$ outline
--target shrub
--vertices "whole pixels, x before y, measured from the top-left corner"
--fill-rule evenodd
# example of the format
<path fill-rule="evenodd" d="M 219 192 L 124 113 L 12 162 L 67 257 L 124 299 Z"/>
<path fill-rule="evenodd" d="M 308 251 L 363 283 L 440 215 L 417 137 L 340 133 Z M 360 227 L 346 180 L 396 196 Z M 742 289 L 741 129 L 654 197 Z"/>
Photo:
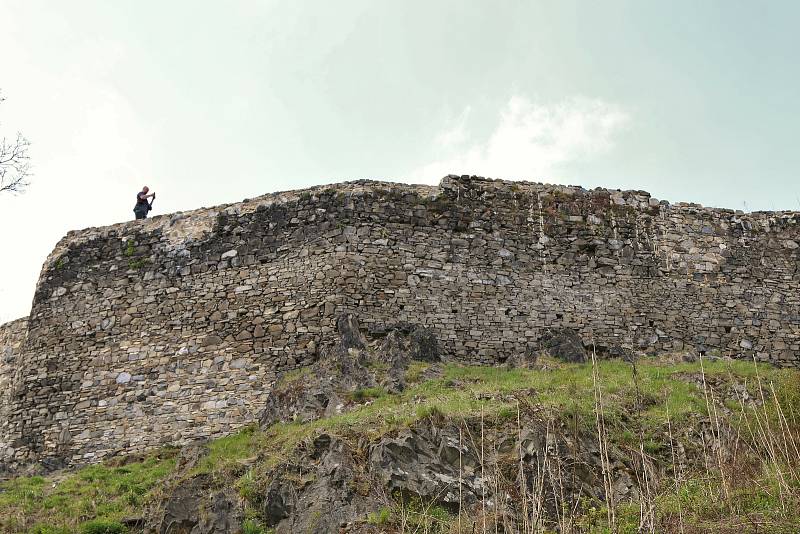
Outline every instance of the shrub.
<path fill-rule="evenodd" d="M 415 412 L 418 419 L 424 419 L 429 418 L 436 419 L 440 419 L 444 417 L 443 413 L 438 406 L 434 405 L 421 405 L 417 407 Z"/>
<path fill-rule="evenodd" d="M 382 388 L 378 387 L 372 387 L 370 388 L 364 388 L 358 389 L 353 392 L 351 396 L 353 401 L 358 402 L 374 399 L 382 397 L 386 395 L 386 391 Z"/>
<path fill-rule="evenodd" d="M 268 530 L 259 521 L 252 519 L 248 519 L 243 522 L 242 527 L 242 534 L 267 534 Z"/>
<path fill-rule="evenodd" d="M 391 511 L 388 507 L 384 507 L 379 510 L 374 512 L 369 513 L 367 517 L 367 523 L 371 525 L 386 525 L 390 522 L 391 516 Z"/>

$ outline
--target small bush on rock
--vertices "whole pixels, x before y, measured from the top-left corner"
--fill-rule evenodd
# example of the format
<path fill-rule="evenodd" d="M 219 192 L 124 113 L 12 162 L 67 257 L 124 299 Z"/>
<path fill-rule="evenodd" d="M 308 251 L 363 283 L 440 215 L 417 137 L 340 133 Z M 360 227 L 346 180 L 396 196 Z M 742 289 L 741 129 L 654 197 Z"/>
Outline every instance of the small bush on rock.
<path fill-rule="evenodd" d="M 373 399 L 380 398 L 386 395 L 386 391 L 382 388 L 378 387 L 371 387 L 369 388 L 363 388 L 355 390 L 352 394 L 353 401 L 357 402 L 361 402 Z"/>
<path fill-rule="evenodd" d="M 385 525 L 389 523 L 391 519 L 391 510 L 385 506 L 378 511 L 369 513 L 367 519 L 367 523 L 371 525 Z"/>
<path fill-rule="evenodd" d="M 271 531 L 264 527 L 258 520 L 248 519 L 243 522 L 242 527 L 242 534 L 267 534 Z"/>

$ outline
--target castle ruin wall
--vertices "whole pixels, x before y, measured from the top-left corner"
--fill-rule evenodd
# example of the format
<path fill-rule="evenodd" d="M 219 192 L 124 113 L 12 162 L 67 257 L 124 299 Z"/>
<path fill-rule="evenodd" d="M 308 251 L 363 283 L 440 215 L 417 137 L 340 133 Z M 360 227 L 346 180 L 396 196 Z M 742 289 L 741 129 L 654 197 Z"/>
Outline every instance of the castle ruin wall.
<path fill-rule="evenodd" d="M 621 349 L 648 354 L 688 351 L 751 358 L 786 366 L 800 366 L 800 214 L 795 212 L 749 213 L 661 202 L 640 191 L 617 191 L 449 176 L 437 187 L 362 181 L 270 195 L 232 205 L 73 232 L 61 241 L 44 265 L 29 318 L 0 328 L 0 460 L 9 465 L 38 461 L 57 465 L 93 462 L 112 454 L 138 452 L 160 445 L 225 434 L 257 420 L 272 382 L 280 373 L 312 362 L 332 341 L 338 314 L 355 311 L 364 329 L 376 336 L 397 324 L 411 323 L 432 329 L 448 360 L 495 365 L 522 351 L 537 351 L 540 338 L 550 328 L 572 328 L 601 352 Z"/>

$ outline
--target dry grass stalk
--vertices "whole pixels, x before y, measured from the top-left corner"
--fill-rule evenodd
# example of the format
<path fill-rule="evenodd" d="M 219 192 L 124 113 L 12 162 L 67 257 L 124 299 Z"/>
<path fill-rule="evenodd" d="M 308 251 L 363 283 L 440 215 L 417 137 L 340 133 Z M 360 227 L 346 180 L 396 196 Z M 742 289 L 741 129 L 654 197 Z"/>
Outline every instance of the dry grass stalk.
<path fill-rule="evenodd" d="M 502 475 L 500 469 L 499 452 L 497 446 L 497 439 L 493 440 L 492 453 L 494 472 L 493 478 L 494 482 L 494 520 L 495 534 L 499 534 L 499 518 L 504 518 L 504 513 L 502 504 L 500 483 Z M 497 423 L 497 419 L 495 419 L 495 429 L 499 426 Z"/>
<path fill-rule="evenodd" d="M 480 458 L 481 480 L 481 502 L 483 533 L 487 533 L 486 518 L 486 499 L 485 476 L 485 459 L 484 444 L 485 440 L 484 433 L 484 414 L 483 405 L 481 402 L 480 419 L 481 428 L 480 441 Z"/>
<path fill-rule="evenodd" d="M 774 439 L 774 435 L 770 423 L 770 419 L 767 409 L 767 403 L 765 398 L 763 385 L 757 363 L 753 353 L 753 361 L 759 390 L 759 394 L 762 402 L 761 406 L 763 414 L 763 426 L 760 422 L 761 418 L 758 413 L 758 410 L 754 407 L 753 411 L 757 418 L 761 432 L 762 441 L 766 446 L 766 450 L 768 454 L 768 462 L 775 471 L 779 482 L 778 486 L 779 490 L 781 507 L 785 510 L 787 497 L 792 491 L 790 486 L 786 479 L 781 465 L 782 463 Z"/>
<path fill-rule="evenodd" d="M 778 418 L 781 429 L 781 435 L 783 442 L 783 450 L 785 457 L 787 466 L 793 479 L 798 479 L 798 474 L 794 466 L 800 464 L 800 451 L 786 419 L 778 398 L 773 382 L 770 382 L 770 388 L 772 395 L 772 399 L 774 403 L 776 415 Z"/>
<path fill-rule="evenodd" d="M 721 435 L 718 418 L 713 400 L 713 388 L 711 391 L 711 401 L 709 398 L 709 387 L 707 384 L 704 363 L 704 358 L 702 352 L 699 357 L 703 389 L 708 418 L 711 424 L 711 433 L 714 441 L 711 445 L 713 450 L 714 449 L 717 465 L 722 481 L 723 494 L 725 494 L 726 502 L 729 502 L 729 494 L 728 487 L 723 466 L 721 439 Z M 706 441 L 704 436 L 704 452 L 707 458 L 707 451 L 705 448 Z M 707 466 L 707 472 L 709 471 Z"/>
<path fill-rule="evenodd" d="M 639 532 L 647 531 L 654 532 L 655 512 L 655 506 L 654 497 L 651 486 L 650 476 L 648 472 L 648 463 L 646 455 L 644 451 L 644 427 L 642 423 L 642 402 L 641 391 L 639 385 L 639 376 L 635 358 L 631 364 L 635 395 L 636 421 L 637 431 L 639 442 L 639 456 L 641 464 L 641 475 L 634 464 L 635 473 L 639 482 L 639 487 L 644 490 L 644 499 L 640 499 L 639 503 L 640 507 Z"/>
<path fill-rule="evenodd" d="M 616 532 L 617 528 L 616 523 L 615 498 L 613 492 L 613 484 L 610 469 L 610 463 L 608 457 L 608 442 L 604 416 L 601 385 L 595 347 L 593 346 L 591 354 L 593 387 L 594 393 L 596 428 L 598 436 L 598 443 L 601 460 L 601 466 L 606 499 L 607 519 L 612 532 Z"/>
<path fill-rule="evenodd" d="M 710 387 L 711 404 L 713 415 L 714 426 L 716 430 L 716 455 L 721 478 L 723 491 L 725 495 L 726 501 L 730 502 L 730 492 L 728 480 L 725 474 L 723 454 L 724 450 L 723 446 L 720 419 L 716 408 L 717 404 L 714 395 L 714 389 Z"/>
<path fill-rule="evenodd" d="M 519 491 L 522 498 L 522 531 L 527 533 L 529 528 L 528 521 L 529 512 L 528 510 L 527 487 L 526 475 L 524 467 L 524 456 L 522 448 L 521 420 L 520 407 L 518 400 L 516 404 L 517 410 L 517 417 L 516 421 L 517 427 L 518 449 L 519 465 Z"/>
<path fill-rule="evenodd" d="M 673 473 L 673 478 L 676 497 L 679 497 L 682 472 L 678 467 L 675 450 L 674 440 L 668 402 L 665 395 L 665 409 L 671 454 Z M 679 533 L 683 534 L 684 532 L 683 512 L 680 498 L 677 498 L 678 516 L 678 521 Z"/>
<path fill-rule="evenodd" d="M 458 524 L 458 533 L 462 532 L 462 528 L 463 500 L 463 428 L 463 418 L 459 425 L 459 476 L 458 483 L 459 497 L 458 516 L 457 520 Z"/>

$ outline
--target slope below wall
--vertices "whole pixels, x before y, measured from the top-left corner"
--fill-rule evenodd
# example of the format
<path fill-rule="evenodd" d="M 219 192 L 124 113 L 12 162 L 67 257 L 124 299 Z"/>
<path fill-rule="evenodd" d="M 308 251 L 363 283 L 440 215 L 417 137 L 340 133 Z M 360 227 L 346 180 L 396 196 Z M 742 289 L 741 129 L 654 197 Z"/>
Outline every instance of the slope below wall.
<path fill-rule="evenodd" d="M 401 322 L 431 327 L 448 357 L 465 362 L 497 364 L 519 351 L 536 351 L 542 334 L 551 327 L 570 327 L 602 350 L 626 349 L 643 352 L 704 351 L 800 366 L 800 274 L 798 270 L 800 215 L 791 212 L 746 214 L 657 201 L 644 192 L 598 190 L 448 176 L 438 188 L 376 182 L 357 182 L 265 196 L 233 205 L 71 233 L 56 248 L 44 266 L 27 326 L 27 336 L 13 365 L 26 371 L 15 375 L 0 423 L 7 465 L 45 459 L 54 464 L 90 462 L 112 453 L 140 451 L 160 444 L 222 434 L 255 421 L 277 374 L 311 362 L 331 340 L 337 314 L 352 310 L 374 336 Z"/>

